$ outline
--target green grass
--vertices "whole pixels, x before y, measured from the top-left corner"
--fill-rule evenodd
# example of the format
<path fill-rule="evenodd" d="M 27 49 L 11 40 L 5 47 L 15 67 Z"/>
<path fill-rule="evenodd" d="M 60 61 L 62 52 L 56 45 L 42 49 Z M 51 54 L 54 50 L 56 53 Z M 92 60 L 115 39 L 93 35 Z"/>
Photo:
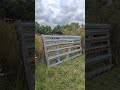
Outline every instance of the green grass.
<path fill-rule="evenodd" d="M 94 78 L 90 80 L 86 80 L 86 90 L 120 90 L 120 67 L 115 67 L 117 68 L 114 68 L 102 74 L 97 76 L 98 77 L 94 77 Z"/>
<path fill-rule="evenodd" d="M 40 63 L 41 62 L 37 61 L 36 68 L 35 85 L 35 90 L 84 90 L 85 88 L 84 89 L 85 84 L 84 75 L 85 70 L 84 65 L 84 55 L 81 56 L 73 60 L 70 60 L 56 66 L 51 68 L 46 67 L 45 63 L 44 62 Z"/>

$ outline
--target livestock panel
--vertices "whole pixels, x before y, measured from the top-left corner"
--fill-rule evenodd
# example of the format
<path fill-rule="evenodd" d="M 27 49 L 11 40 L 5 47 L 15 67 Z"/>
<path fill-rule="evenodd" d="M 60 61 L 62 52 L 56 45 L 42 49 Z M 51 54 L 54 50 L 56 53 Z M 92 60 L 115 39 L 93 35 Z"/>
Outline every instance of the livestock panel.
<path fill-rule="evenodd" d="M 110 44 L 110 25 L 106 24 L 87 24 L 86 27 L 86 51 L 85 49 L 86 55 L 86 63 L 85 61 L 86 67 L 86 77 L 90 78 L 107 70 L 111 68 L 112 68 L 113 64 L 112 63 L 111 45 Z"/>
<path fill-rule="evenodd" d="M 34 34 L 35 30 L 34 32 L 35 27 L 33 26 L 36 24 L 32 23 L 25 23 L 18 21 L 17 23 L 16 21 L 16 26 L 18 37 L 21 50 L 21 54 L 22 56 L 23 62 L 25 69 L 27 79 L 28 85 L 29 90 L 34 90 L 34 80 L 35 82 L 34 77 L 35 71 L 34 73 L 35 67 L 35 62 L 34 64 L 35 60 L 34 62 L 35 58 L 35 41 L 34 43 L 35 39 L 34 41 L 35 37 L 35 32 Z"/>
<path fill-rule="evenodd" d="M 68 60 L 73 59 L 81 55 L 82 53 L 81 41 L 81 37 L 79 36 L 71 36 L 67 35 L 69 36 L 63 35 L 42 35 L 44 45 L 45 55 L 46 57 L 47 65 L 51 67 L 59 64 L 63 62 Z"/>

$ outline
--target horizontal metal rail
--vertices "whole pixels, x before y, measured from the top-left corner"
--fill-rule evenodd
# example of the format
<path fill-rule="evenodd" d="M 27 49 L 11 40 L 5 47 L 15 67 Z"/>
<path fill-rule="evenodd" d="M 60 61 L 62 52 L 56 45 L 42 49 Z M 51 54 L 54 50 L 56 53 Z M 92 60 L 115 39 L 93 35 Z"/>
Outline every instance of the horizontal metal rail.
<path fill-rule="evenodd" d="M 47 62 L 47 65 L 51 67 L 52 66 L 58 65 L 59 64 L 67 60 L 69 60 L 73 58 L 74 58 L 82 53 L 81 50 L 82 52 L 81 43 L 81 38 L 80 36 L 76 36 L 62 35 L 42 35 L 44 46 L 45 54 Z M 63 59 L 60 57 L 64 56 L 65 59 L 64 60 L 60 60 Z M 62 50 L 66 50 L 66 51 L 61 53 Z M 52 62 L 55 60 L 56 60 L 56 62 Z M 73 54 L 72 58 L 71 55 L 71 54 Z M 52 53 L 52 56 L 50 54 Z M 55 52 L 53 53 L 51 52 Z M 73 49 L 75 50 L 72 50 Z"/>
<path fill-rule="evenodd" d="M 91 50 L 89 51 L 93 50 L 105 48 L 110 48 L 110 45 L 98 45 L 100 46 L 91 47 L 87 48 L 86 46 L 86 51 L 88 51 Z"/>
<path fill-rule="evenodd" d="M 78 44 L 82 42 L 78 41 L 76 42 L 69 42 L 61 43 L 53 44 L 49 44 L 45 45 L 48 47 L 53 46 L 63 45 L 70 44 Z"/>
<path fill-rule="evenodd" d="M 93 64 L 103 61 L 107 58 L 109 58 L 113 55 L 109 54 L 105 54 L 107 55 L 103 55 L 95 57 L 90 59 L 86 59 L 86 64 Z"/>
<path fill-rule="evenodd" d="M 64 53 L 56 56 L 50 57 L 48 59 L 49 61 L 53 59 L 55 59 L 59 57 L 65 56 L 69 54 L 71 54 L 77 52 L 82 51 L 82 49 L 77 49 L 79 50 L 74 50 L 70 52 Z"/>
<path fill-rule="evenodd" d="M 105 37 L 98 37 L 94 38 L 96 37 L 92 38 L 86 39 L 86 41 L 94 41 L 103 39 L 107 39 L 111 37 L 108 36 L 103 36 Z"/>
<path fill-rule="evenodd" d="M 74 46 L 61 48 L 53 50 L 49 50 L 47 51 L 48 53 L 58 51 L 68 49 L 78 47 L 80 47 L 80 45 L 74 45 Z"/>
<path fill-rule="evenodd" d="M 81 39 L 51 39 L 49 40 L 44 40 L 47 42 L 53 42 L 66 41 L 77 41 Z"/>
<path fill-rule="evenodd" d="M 75 36 L 63 35 L 44 35 L 44 38 L 81 38 L 81 36 Z"/>
<path fill-rule="evenodd" d="M 80 56 L 82 53 L 78 54 L 74 56 L 67 58 L 69 59 L 61 60 L 61 61 L 54 64 L 51 64 L 50 67 L 52 67 L 64 62 L 68 60 L 70 60 Z"/>

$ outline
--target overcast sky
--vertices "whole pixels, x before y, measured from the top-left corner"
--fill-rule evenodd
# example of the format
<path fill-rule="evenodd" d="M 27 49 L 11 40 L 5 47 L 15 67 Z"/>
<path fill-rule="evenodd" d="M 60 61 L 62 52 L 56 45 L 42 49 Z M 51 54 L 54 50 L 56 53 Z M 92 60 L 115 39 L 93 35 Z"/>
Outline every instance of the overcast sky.
<path fill-rule="evenodd" d="M 64 24 L 73 22 L 84 23 L 85 19 L 85 0 L 35 0 L 35 20 L 41 24 L 46 25 L 54 26 L 59 25 L 64 25 Z"/>

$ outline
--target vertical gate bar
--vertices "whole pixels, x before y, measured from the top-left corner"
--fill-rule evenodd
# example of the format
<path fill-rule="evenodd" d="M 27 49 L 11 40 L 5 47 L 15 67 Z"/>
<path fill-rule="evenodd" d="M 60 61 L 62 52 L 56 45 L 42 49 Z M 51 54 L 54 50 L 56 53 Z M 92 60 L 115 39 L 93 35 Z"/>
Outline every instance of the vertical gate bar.
<path fill-rule="evenodd" d="M 44 35 L 41 35 L 42 37 L 44 50 L 46 51 L 44 51 L 45 53 L 46 61 L 48 66 L 50 66 L 50 61 L 48 60 L 48 56 L 47 51 L 46 40 L 45 42 L 46 38 L 45 39 Z"/>

